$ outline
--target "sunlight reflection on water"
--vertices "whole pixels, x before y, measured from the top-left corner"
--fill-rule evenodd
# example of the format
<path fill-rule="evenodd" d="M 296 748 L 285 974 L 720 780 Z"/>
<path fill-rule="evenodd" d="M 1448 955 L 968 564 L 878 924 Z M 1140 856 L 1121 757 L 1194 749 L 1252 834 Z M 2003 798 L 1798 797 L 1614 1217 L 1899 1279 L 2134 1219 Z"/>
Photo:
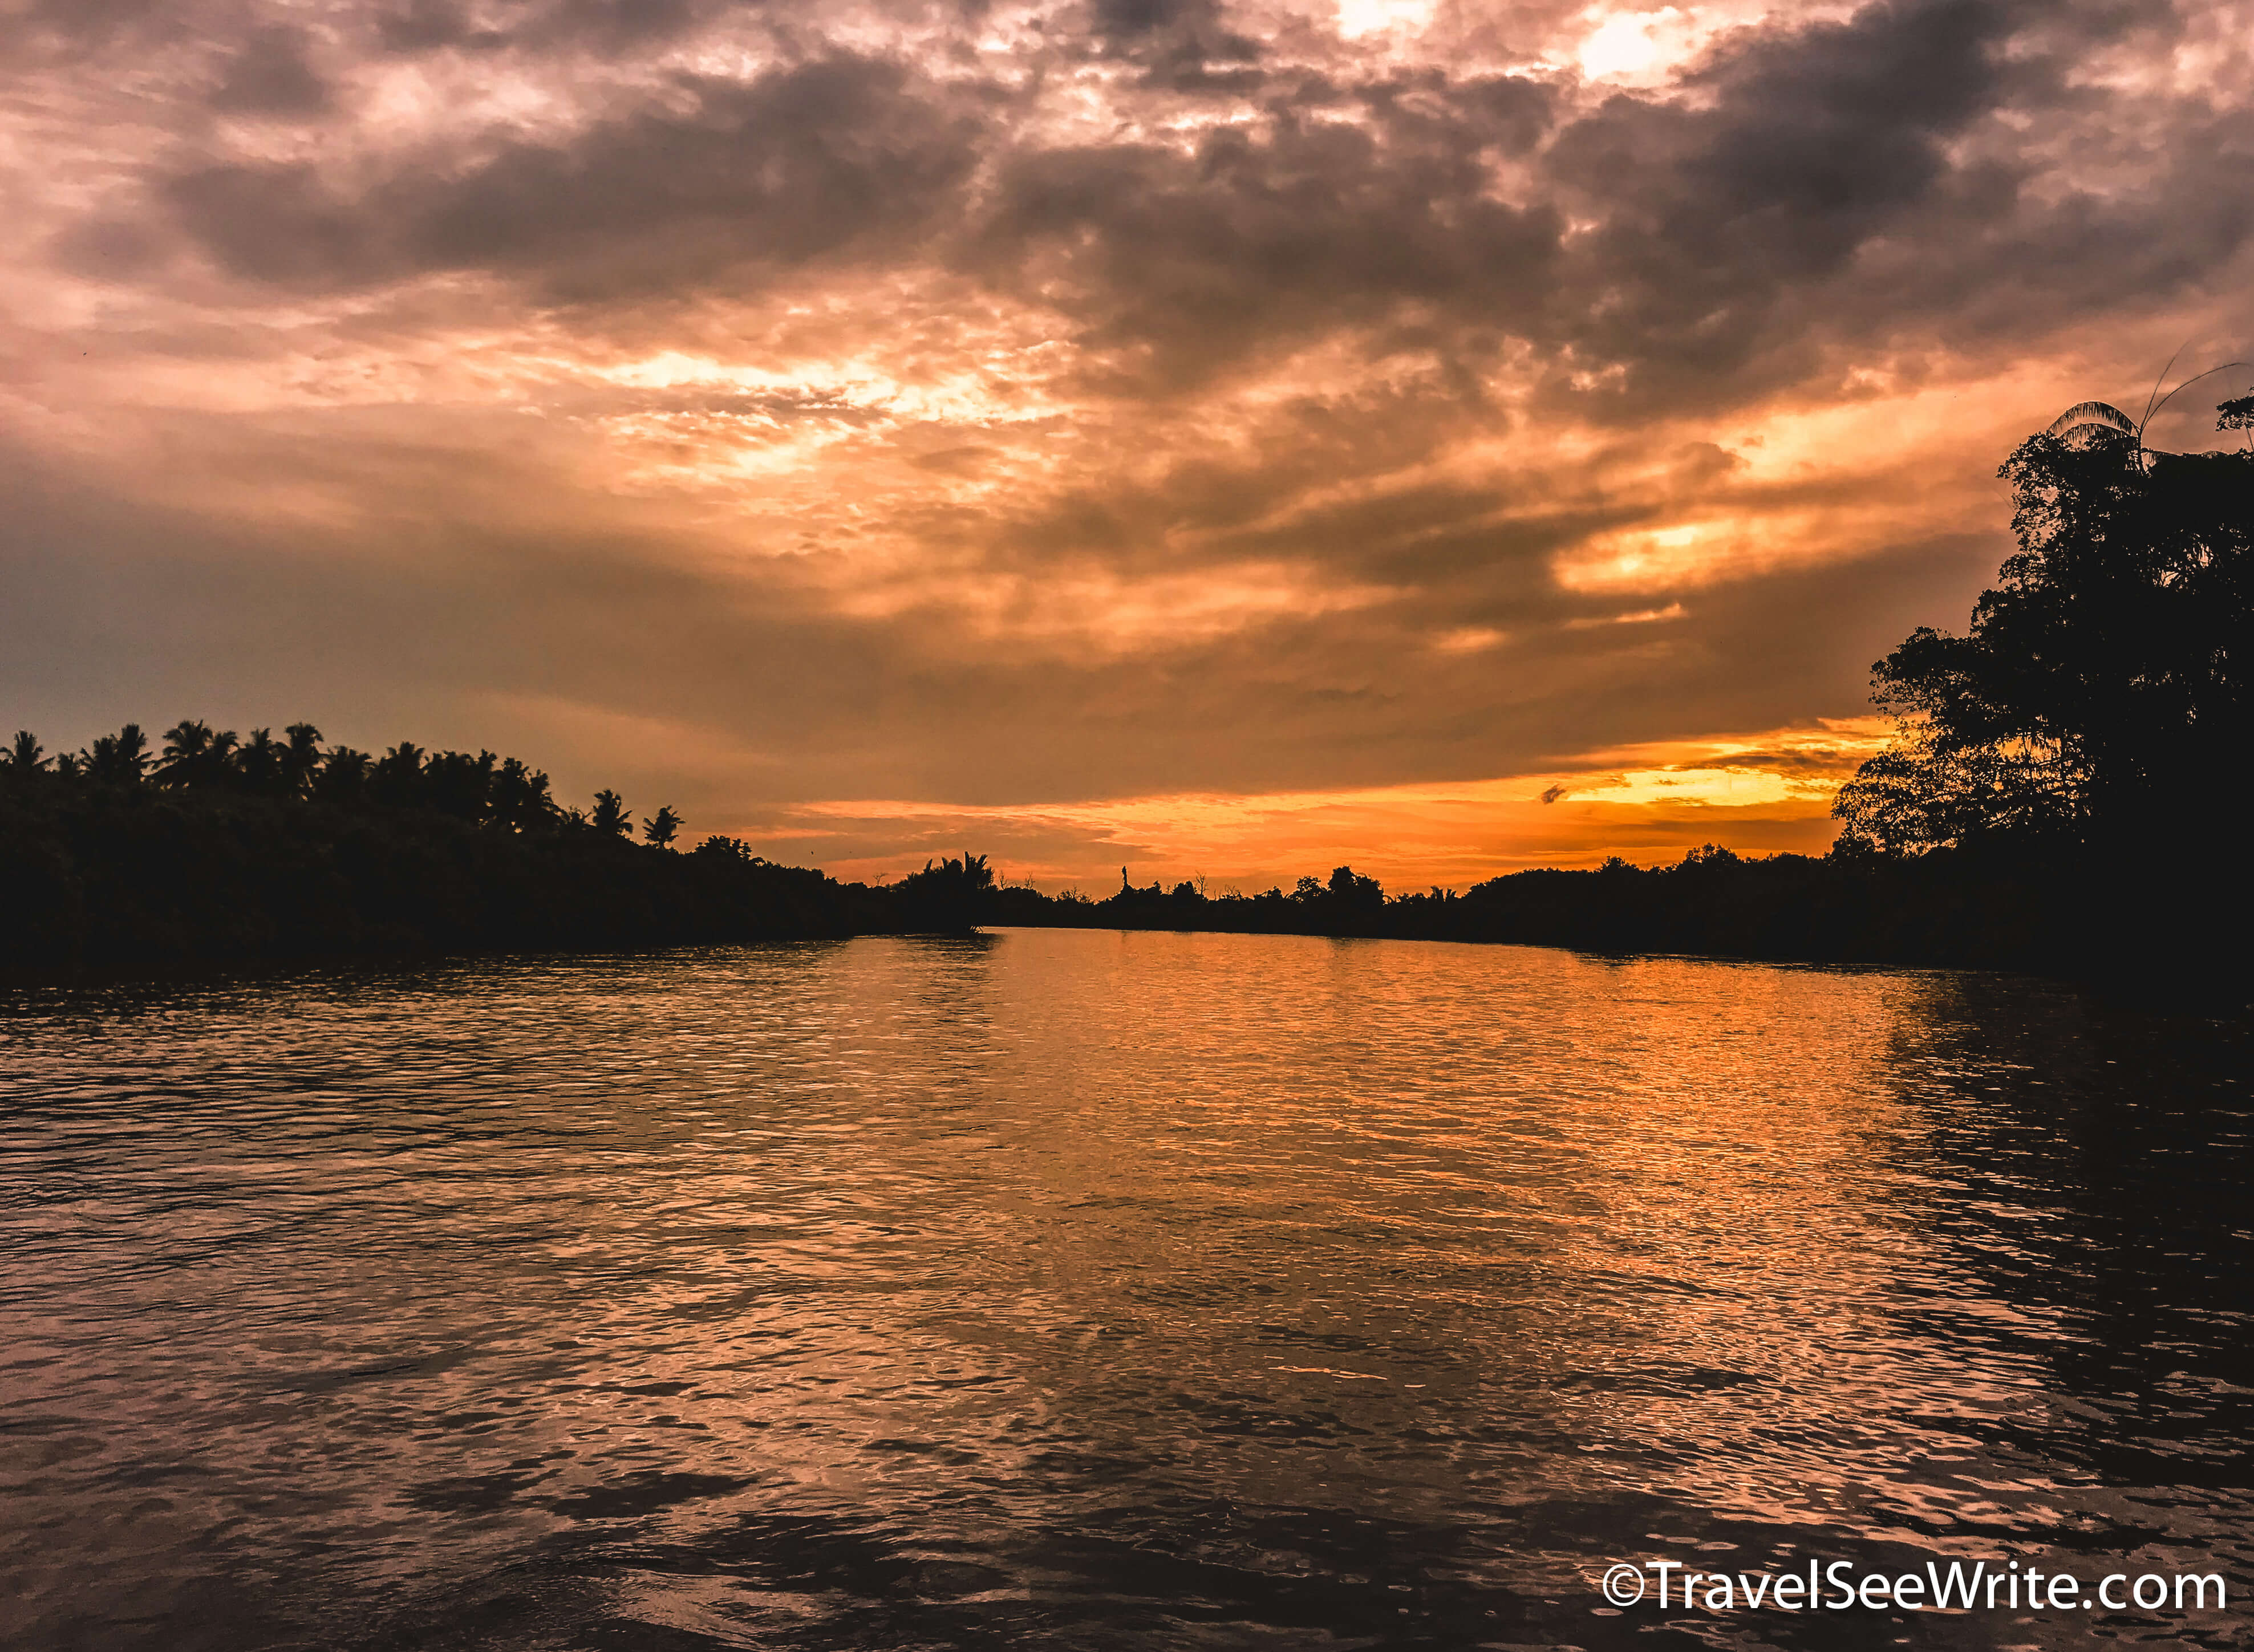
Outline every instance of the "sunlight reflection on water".
<path fill-rule="evenodd" d="M 2236 1030 L 2104 1009 L 2067 988 L 1998 977 L 1588 958 L 1534 948 L 1030 930 L 964 941 L 887 940 L 13 995 L 0 1015 L 7 1584 L 24 1648 L 1780 1645 L 2234 1644 L 2253 1569 L 2245 1042 Z M 1592 1614 L 1606 1564 L 1671 1556 L 1754 1568 L 1839 1557 L 1903 1569 L 1932 1556 L 2067 1556 L 2084 1572 L 2195 1565 L 2232 1577 L 2232 1613 L 1718 1619 Z"/>

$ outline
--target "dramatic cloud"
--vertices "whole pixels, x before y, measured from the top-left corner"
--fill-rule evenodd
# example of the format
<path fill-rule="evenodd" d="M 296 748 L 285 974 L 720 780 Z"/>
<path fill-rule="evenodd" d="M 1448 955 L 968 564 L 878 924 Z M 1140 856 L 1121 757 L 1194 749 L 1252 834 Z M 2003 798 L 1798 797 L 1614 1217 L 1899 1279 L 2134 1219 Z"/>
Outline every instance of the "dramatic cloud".
<path fill-rule="evenodd" d="M 1192 873 L 1254 886 L 1349 858 L 1396 880 L 1456 882 L 1537 860 L 1671 854 L 1706 837 L 1746 848 L 1821 846 L 1828 789 L 1866 746 L 1866 663 L 1914 623 L 1958 624 L 2004 543 L 1996 465 L 2017 438 L 2086 396 L 2140 405 L 2160 364 L 2254 355 L 2243 301 L 2254 273 L 2254 58 L 2231 7 L 1951 1 L 1764 7 L 1135 0 L 974 7 L 886 0 L 397 0 L 372 4 L 0 3 L 0 203 L 15 231 L 0 278 L 0 678 L 15 719 L 73 745 L 122 719 L 318 720 L 336 737 L 520 748 L 577 791 L 611 782 L 787 853 L 873 875 L 972 836 L 1046 884 Z M 2155 421 L 2156 441 L 2200 445 L 2222 378 Z"/>

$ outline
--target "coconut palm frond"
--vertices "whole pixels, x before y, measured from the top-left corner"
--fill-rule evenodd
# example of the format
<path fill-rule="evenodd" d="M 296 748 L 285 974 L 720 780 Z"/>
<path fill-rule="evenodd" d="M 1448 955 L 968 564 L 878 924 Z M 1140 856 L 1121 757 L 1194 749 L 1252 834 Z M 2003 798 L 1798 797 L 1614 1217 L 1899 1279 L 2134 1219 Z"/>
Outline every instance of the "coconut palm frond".
<path fill-rule="evenodd" d="M 2085 401 L 2070 407 L 2049 426 L 2047 434 L 2055 437 L 2064 435 L 2076 427 L 2085 425 L 2105 425 L 2121 435 L 2133 435 L 2137 427 L 2121 410 L 2109 403 L 2098 401 Z"/>

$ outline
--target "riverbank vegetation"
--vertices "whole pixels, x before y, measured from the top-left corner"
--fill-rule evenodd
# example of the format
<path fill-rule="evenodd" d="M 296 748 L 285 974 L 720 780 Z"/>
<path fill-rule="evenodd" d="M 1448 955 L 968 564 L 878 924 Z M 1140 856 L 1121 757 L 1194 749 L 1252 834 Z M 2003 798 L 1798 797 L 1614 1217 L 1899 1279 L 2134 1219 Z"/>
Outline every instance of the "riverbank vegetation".
<path fill-rule="evenodd" d="M 875 888 L 771 862 L 738 840 L 714 835 L 682 851 L 682 816 L 663 805 L 638 823 L 618 793 L 605 788 L 583 809 L 556 800 L 548 775 L 515 759 L 396 745 L 379 755 L 325 743 L 311 724 L 241 736 L 186 719 L 153 742 L 131 723 L 80 752 L 49 755 L 33 733 L 20 731 L 0 760 L 0 968 L 20 974 L 409 951 L 617 948 L 970 928 L 991 874 L 978 857 L 941 862 L 897 883 Z"/>
<path fill-rule="evenodd" d="M 2187 892 L 2162 868 L 2141 878 L 2091 883 L 2070 858 L 1951 848 L 1917 857 L 1870 854 L 1851 845 L 1823 858 L 1788 854 L 1747 858 L 1712 844 L 1690 852 L 1678 864 L 1644 868 L 1614 858 L 1592 870 L 1527 870 L 1470 887 L 1388 895 L 1376 881 L 1341 865 L 1326 881 L 1303 877 L 1295 890 L 1208 896 L 1189 884 L 1124 888 L 1100 901 L 1010 887 L 997 892 L 991 921 L 1031 926 L 1172 929 L 1544 944 L 1613 953 L 1692 953 L 1764 959 L 2006 968 L 2083 973 L 2160 944 Z"/>

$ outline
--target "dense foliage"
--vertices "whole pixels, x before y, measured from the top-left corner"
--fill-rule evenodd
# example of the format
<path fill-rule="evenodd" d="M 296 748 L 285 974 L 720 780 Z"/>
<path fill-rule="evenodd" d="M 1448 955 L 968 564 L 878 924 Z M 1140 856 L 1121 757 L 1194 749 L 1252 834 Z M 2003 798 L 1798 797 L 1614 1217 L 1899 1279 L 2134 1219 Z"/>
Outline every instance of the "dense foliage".
<path fill-rule="evenodd" d="M 1899 738 L 1841 790 L 1836 809 L 1851 847 L 1909 855 L 1943 847 L 2062 845 L 2116 858 L 2164 853 L 2236 856 L 2245 845 L 2242 771 L 2254 732 L 2247 678 L 2254 664 L 2254 584 L 2250 582 L 2250 541 L 2254 542 L 2254 452 L 2161 453 L 2145 449 L 2126 416 L 2101 403 L 2084 403 L 2020 446 L 2001 469 L 2012 488 L 2018 551 L 2001 566 L 1998 586 L 1983 593 L 1963 637 L 1921 628 L 1874 668 L 1874 701 L 1898 719 Z M 2245 423 L 2238 402 L 2222 407 L 2224 429 Z"/>
<path fill-rule="evenodd" d="M 1325 881 L 1302 877 L 1294 890 L 1209 896 L 1193 885 L 1126 886 L 1101 901 L 1005 887 L 995 897 L 993 921 L 1013 924 L 1506 942 L 1566 946 L 1606 952 L 1682 952 L 1778 959 L 2056 969 L 2087 962 L 2119 938 L 2102 933 L 2090 916 L 2050 898 L 2058 867 L 2030 861 L 2006 867 L 1950 853 L 1911 858 L 1866 855 L 1742 857 L 1708 844 L 1671 866 L 1641 868 L 1615 858 L 1593 870 L 1533 870 L 1489 879 L 1463 892 L 1438 889 L 1390 897 L 1376 880 L 1340 866 Z"/>
<path fill-rule="evenodd" d="M 992 876 L 976 858 L 948 861 L 885 889 L 840 884 L 819 872 L 772 864 L 737 839 L 710 836 L 688 854 L 673 850 L 683 821 L 669 806 L 643 820 L 639 843 L 623 799 L 606 788 L 584 811 L 556 802 L 547 775 L 514 759 L 396 746 L 379 757 L 324 743 L 310 724 L 242 738 L 189 720 L 170 729 L 158 752 L 132 724 L 80 752 L 48 759 L 33 734 L 19 733 L 0 762 L 0 966 L 18 972 L 410 950 L 622 947 L 969 928 L 971 903 Z"/>

